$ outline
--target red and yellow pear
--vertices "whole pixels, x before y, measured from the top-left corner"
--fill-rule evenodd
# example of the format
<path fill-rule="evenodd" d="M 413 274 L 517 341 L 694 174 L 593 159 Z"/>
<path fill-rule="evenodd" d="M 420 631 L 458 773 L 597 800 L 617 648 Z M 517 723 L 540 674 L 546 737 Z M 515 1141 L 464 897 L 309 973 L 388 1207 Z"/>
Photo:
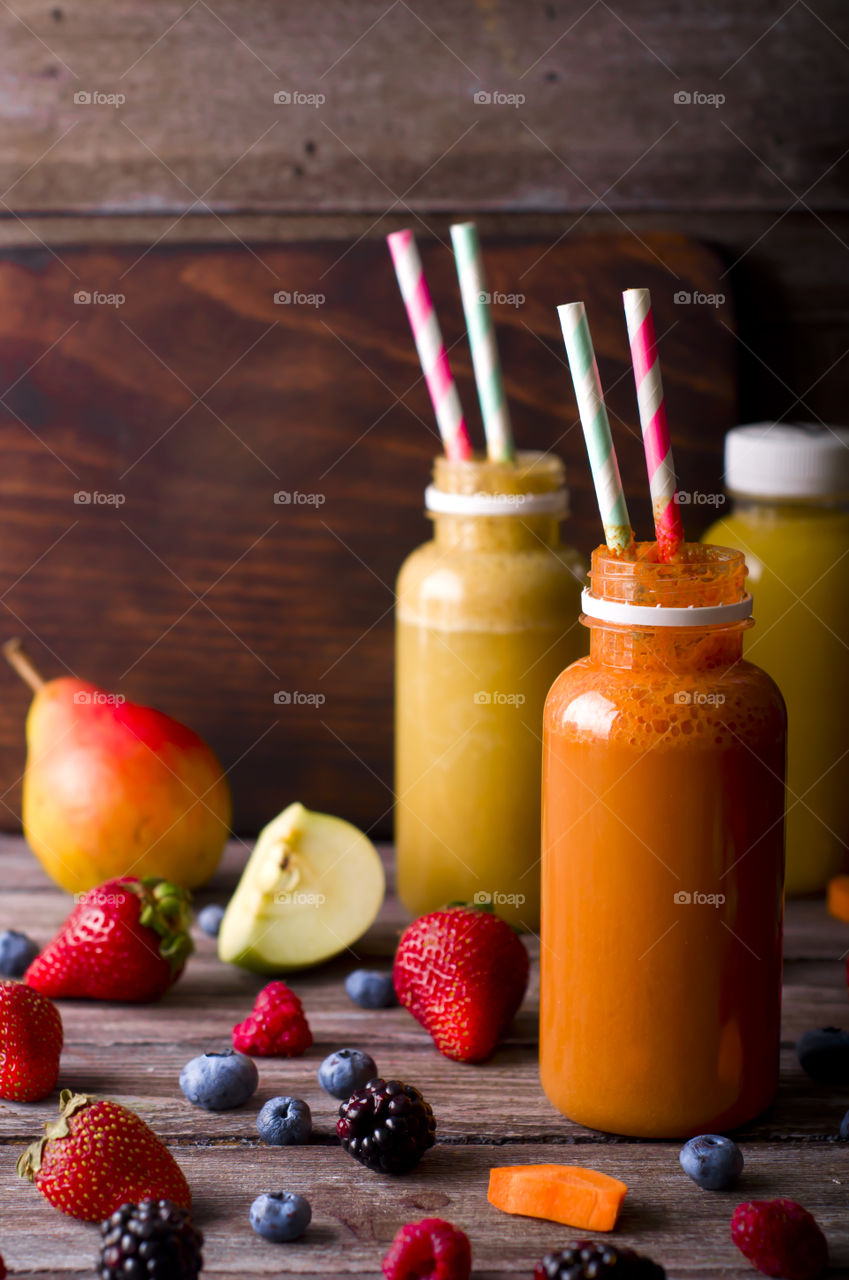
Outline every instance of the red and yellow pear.
<path fill-rule="evenodd" d="M 71 676 L 44 681 L 16 639 L 3 646 L 4 655 L 31 687 L 34 694 L 26 725 L 28 753 L 23 783 L 23 822 L 26 839 L 48 875 L 69 892 L 81 892 L 126 874 L 161 877 L 192 890 L 206 882 L 215 871 L 229 833 L 232 814 L 230 791 L 221 766 L 210 747 L 195 732 L 156 709 L 133 703 Z"/>

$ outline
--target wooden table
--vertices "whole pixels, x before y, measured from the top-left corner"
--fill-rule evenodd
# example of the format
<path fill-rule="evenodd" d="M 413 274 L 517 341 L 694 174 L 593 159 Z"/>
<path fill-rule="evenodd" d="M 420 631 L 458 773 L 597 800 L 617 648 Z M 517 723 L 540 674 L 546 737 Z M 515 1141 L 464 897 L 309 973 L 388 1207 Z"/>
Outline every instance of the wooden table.
<path fill-rule="evenodd" d="M 367 1012 L 354 1007 L 344 992 L 343 977 L 358 961 L 388 963 L 405 916 L 390 896 L 377 923 L 353 954 L 291 981 L 304 1001 L 316 1042 L 304 1059 L 260 1061 L 260 1089 L 244 1109 L 214 1114 L 189 1106 L 178 1088 L 179 1069 L 194 1055 L 230 1044 L 230 1028 L 247 1013 L 262 980 L 218 963 L 213 942 L 197 932 L 197 952 L 179 985 L 159 1004 L 141 1008 L 62 1002 L 66 1039 L 60 1085 L 117 1099 L 143 1116 L 172 1148 L 193 1187 L 196 1220 L 205 1233 L 206 1274 L 231 1277 L 292 1273 L 313 1280 L 342 1274 L 378 1278 L 384 1252 L 401 1223 L 427 1216 L 444 1216 L 471 1235 L 476 1279 L 508 1275 L 528 1278 L 541 1255 L 580 1234 L 566 1227 L 504 1215 L 485 1201 L 490 1166 L 529 1162 L 582 1162 L 626 1180 L 630 1187 L 614 1240 L 635 1246 L 664 1264 L 670 1280 L 750 1280 L 755 1275 L 729 1240 L 729 1217 L 740 1199 L 794 1197 L 815 1214 L 832 1244 L 832 1275 L 849 1275 L 849 1145 L 834 1138 L 849 1097 L 817 1086 L 797 1067 L 793 1041 L 807 1027 L 849 1022 L 844 956 L 849 946 L 849 927 L 829 918 L 821 901 L 791 902 L 788 912 L 781 1089 L 772 1111 L 739 1134 L 747 1166 L 736 1191 L 703 1193 L 678 1167 L 678 1143 L 635 1142 L 581 1129 L 555 1113 L 540 1090 L 536 1065 L 536 965 L 528 1000 L 499 1051 L 483 1066 L 463 1066 L 443 1058 L 404 1009 Z M 335 1106 L 316 1084 L 317 1065 L 329 1051 L 345 1045 L 363 1047 L 374 1056 L 382 1073 L 419 1085 L 438 1119 L 438 1143 L 412 1175 L 391 1180 L 368 1172 L 338 1148 L 334 1134 Z M 91 1274 L 97 1229 L 61 1216 L 14 1173 L 17 1156 L 56 1109 L 55 1097 L 39 1105 L 0 1104 L 2 1159 L 0 1250 L 16 1278 Z M 69 899 L 47 881 L 20 839 L 0 838 L 0 927 L 16 927 L 46 943 L 67 912 Z M 255 1236 L 248 1223 L 250 1201 L 262 1191 L 286 1189 L 305 1193 L 313 1206 L 313 1223 L 301 1242 L 274 1246 Z M 261 1103 L 278 1094 L 302 1095 L 312 1107 L 316 1131 L 308 1147 L 266 1148 L 258 1139 L 254 1121 Z M 198 901 L 225 901 L 247 852 L 234 842 L 215 882 Z"/>

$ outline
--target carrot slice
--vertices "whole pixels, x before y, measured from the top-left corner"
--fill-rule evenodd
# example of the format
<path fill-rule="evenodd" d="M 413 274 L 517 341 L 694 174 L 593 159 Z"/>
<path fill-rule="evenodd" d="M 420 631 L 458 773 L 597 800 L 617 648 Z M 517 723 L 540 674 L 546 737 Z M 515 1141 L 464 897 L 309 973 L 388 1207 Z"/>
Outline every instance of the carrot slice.
<path fill-rule="evenodd" d="M 614 1226 L 627 1190 L 626 1184 L 601 1172 L 579 1166 L 550 1164 L 546 1165 L 508 1166 L 490 1169 L 488 1201 L 504 1212 L 550 1220 L 583 1230 L 594 1231 L 610 1231 Z"/>
<path fill-rule="evenodd" d="M 827 898 L 827 908 L 829 913 L 838 919 L 849 922 L 849 875 L 843 874 L 835 877 L 828 883 Z"/>

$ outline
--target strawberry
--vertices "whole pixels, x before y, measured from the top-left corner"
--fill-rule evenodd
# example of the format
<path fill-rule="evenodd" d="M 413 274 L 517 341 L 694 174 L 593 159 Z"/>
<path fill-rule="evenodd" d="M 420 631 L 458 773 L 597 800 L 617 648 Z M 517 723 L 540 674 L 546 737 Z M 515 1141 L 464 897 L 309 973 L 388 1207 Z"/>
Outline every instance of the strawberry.
<path fill-rule="evenodd" d="M 753 1201 L 738 1205 L 732 1217 L 731 1232 L 733 1241 L 753 1266 L 766 1275 L 784 1280 L 816 1280 L 824 1271 L 828 1261 L 828 1248 L 826 1239 L 813 1216 L 796 1202 L 786 1199 L 777 1199 L 770 1201 Z"/>
<path fill-rule="evenodd" d="M 18 1175 L 33 1182 L 49 1203 L 67 1215 L 86 1221 L 102 1221 L 126 1203 L 165 1199 L 186 1210 L 191 1208 L 191 1195 L 185 1177 L 164 1143 L 136 1114 L 117 1103 L 95 1099 L 63 1090 L 60 1096 L 60 1119 L 45 1126 L 45 1136 L 27 1149 L 17 1163 Z"/>
<path fill-rule="evenodd" d="M 473 1062 L 487 1058 L 520 1006 L 526 990 L 529 973 L 528 953 L 519 937 L 507 923 L 494 914 L 464 906 L 453 906 L 419 917 L 403 933 L 395 956 L 393 978 L 399 1000 L 432 1036 L 438 1049 L 450 1059 Z"/>
<path fill-rule="evenodd" d="M 51 1093 L 58 1079 L 60 1057 L 63 1045 L 63 1028 L 59 1011 L 45 996 L 16 981 L 2 981 L 0 987 L 0 1098 L 21 1102 L 37 1102 Z"/>
<path fill-rule="evenodd" d="M 233 1027 L 232 1040 L 234 1048 L 240 1052 L 254 1056 L 300 1056 L 313 1044 L 313 1038 L 300 1000 L 282 980 L 267 984 L 256 998 L 252 1014 L 244 1021 Z"/>
<path fill-rule="evenodd" d="M 77 895 L 77 905 L 54 939 L 29 966 L 22 980 L 43 994 L 58 998 L 85 998 L 140 1003 L 157 1000 L 179 977 L 194 946 L 188 932 L 191 925 L 190 893 L 162 879 L 126 877 L 109 881 L 93 890 Z"/>

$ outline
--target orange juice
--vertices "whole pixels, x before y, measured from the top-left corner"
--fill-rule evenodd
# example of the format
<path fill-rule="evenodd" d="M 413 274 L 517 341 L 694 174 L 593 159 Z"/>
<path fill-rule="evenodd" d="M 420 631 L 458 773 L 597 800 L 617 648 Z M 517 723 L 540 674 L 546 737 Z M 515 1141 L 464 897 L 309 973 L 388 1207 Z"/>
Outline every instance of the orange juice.
<path fill-rule="evenodd" d="M 755 424 L 728 432 L 725 451 L 726 479 L 734 507 L 709 529 L 704 540 L 737 548 L 745 554 L 758 626 L 745 642 L 745 651 L 777 681 L 788 708 L 787 894 L 822 892 L 830 878 L 846 868 L 849 851 L 849 755 L 846 738 L 849 698 L 849 432 L 775 424 Z"/>
<path fill-rule="evenodd" d="M 568 1117 L 589 1127 L 633 1136 L 674 1138 L 733 1128 L 767 1107 L 777 1085 L 780 1007 L 785 727 L 784 705 L 774 681 L 740 656 L 749 609 L 742 553 L 686 543 L 682 564 L 654 564 L 655 544 L 639 544 L 637 561 L 626 561 L 602 547 L 593 554 L 592 588 L 584 594 L 584 620 L 591 629 L 591 653 L 563 672 L 546 699 L 544 735 L 540 1063 L 543 1086 L 551 1101 Z"/>
<path fill-rule="evenodd" d="M 549 686 L 565 664 L 586 650 L 585 633 L 577 623 L 584 564 L 576 552 L 560 543 L 560 521 L 564 513 L 563 465 L 556 457 L 522 452 L 515 463 L 437 460 L 434 486 L 428 491 L 428 507 L 435 526 L 433 539 L 412 553 L 401 570 L 397 586 L 396 709 L 396 859 L 399 896 L 409 911 L 418 915 L 457 900 L 486 902 L 518 928 L 539 928 L 539 854 L 542 709 Z"/>

